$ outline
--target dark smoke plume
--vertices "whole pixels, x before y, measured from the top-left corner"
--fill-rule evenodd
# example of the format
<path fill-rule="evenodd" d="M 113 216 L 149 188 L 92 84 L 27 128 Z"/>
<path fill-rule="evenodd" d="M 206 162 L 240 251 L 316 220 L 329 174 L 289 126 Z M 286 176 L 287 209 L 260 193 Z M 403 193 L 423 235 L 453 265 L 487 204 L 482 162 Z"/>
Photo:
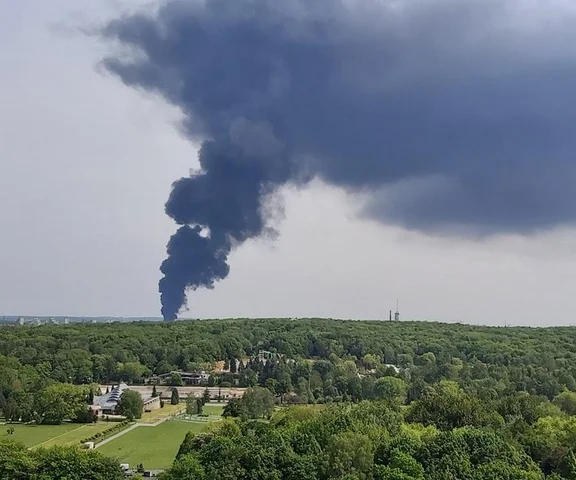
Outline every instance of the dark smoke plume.
<path fill-rule="evenodd" d="M 265 200 L 281 185 L 315 175 L 329 183 L 368 195 L 364 213 L 382 221 L 431 232 L 458 231 L 468 234 L 528 233 L 574 223 L 576 218 L 574 185 L 576 179 L 575 146 L 576 53 L 571 46 L 576 38 L 574 7 L 558 0 L 166 0 L 154 12 L 124 16 L 106 25 L 102 35 L 128 49 L 103 61 L 106 68 L 129 85 L 157 93 L 182 110 L 187 136 L 204 141 L 200 156 L 201 171 L 195 176 L 176 181 L 165 211 L 182 226 L 170 241 L 160 286 L 164 318 L 173 319 L 185 302 L 185 288 L 209 287 L 228 274 L 227 257 L 233 247 L 266 231 Z"/>

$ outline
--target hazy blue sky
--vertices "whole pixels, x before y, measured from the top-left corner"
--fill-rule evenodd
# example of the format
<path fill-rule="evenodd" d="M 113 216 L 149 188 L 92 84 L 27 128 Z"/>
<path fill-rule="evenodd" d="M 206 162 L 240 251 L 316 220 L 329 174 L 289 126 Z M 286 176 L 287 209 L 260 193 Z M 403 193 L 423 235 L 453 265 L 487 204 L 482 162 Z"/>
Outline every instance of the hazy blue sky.
<path fill-rule="evenodd" d="M 0 311 L 5 314 L 126 315 L 159 315 L 157 286 L 166 243 L 176 226 L 163 212 L 172 182 L 196 165 L 196 148 L 177 132 L 178 111 L 159 100 L 124 86 L 118 79 L 95 68 L 109 48 L 97 40 L 75 32 L 73 27 L 90 25 L 117 15 L 128 2 L 91 2 L 88 8 L 73 0 L 9 2 L 0 21 L 0 271 Z M 198 291 L 189 297 L 190 317 L 267 316 L 320 316 L 346 318 L 385 318 L 399 297 L 403 317 L 476 323 L 545 325 L 576 323 L 576 242 L 573 229 L 564 227 L 530 236 L 508 234 L 477 240 L 421 234 L 359 217 L 364 201 L 361 195 L 346 193 L 317 181 L 304 190 L 285 189 L 285 218 L 277 221 L 278 239 L 250 242 L 232 254 L 230 277 L 211 291 Z M 561 2 L 553 2 L 561 13 Z"/>

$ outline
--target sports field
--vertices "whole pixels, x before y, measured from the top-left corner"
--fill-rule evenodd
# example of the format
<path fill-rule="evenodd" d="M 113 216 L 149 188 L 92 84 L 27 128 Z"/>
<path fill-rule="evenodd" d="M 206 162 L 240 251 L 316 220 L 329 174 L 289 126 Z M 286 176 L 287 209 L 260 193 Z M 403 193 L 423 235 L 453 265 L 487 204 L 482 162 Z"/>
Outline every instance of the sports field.
<path fill-rule="evenodd" d="M 11 424 L 1 426 L 0 435 L 0 439 L 10 439 L 21 443 L 28 447 L 37 447 L 41 446 L 46 447 L 57 445 L 80 445 L 80 440 L 84 439 L 109 428 L 114 425 L 112 423 L 100 422 L 95 424 L 75 424 L 67 423 L 59 425 Z M 8 435 L 7 430 L 9 427 L 14 428 L 14 435 Z"/>
<path fill-rule="evenodd" d="M 116 458 L 122 463 L 127 463 L 134 467 L 141 462 L 147 469 L 164 469 L 170 467 L 185 436 L 188 431 L 199 433 L 205 428 L 207 424 L 170 420 L 156 426 L 143 426 L 134 429 L 98 449 L 102 453 Z"/>

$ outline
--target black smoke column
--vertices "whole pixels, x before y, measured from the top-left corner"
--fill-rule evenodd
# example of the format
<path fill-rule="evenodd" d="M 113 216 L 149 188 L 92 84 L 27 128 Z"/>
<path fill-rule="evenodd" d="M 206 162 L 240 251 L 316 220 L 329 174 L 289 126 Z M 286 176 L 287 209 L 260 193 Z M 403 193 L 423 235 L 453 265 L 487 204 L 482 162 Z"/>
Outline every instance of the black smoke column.
<path fill-rule="evenodd" d="M 201 171 L 194 176 L 176 181 L 166 206 L 166 213 L 182 226 L 171 239 L 168 245 L 168 257 L 160 267 L 164 276 L 159 283 L 162 306 L 162 314 L 166 320 L 175 319 L 182 306 L 186 305 L 186 288 L 196 289 L 200 287 L 213 288 L 214 282 L 225 278 L 229 272 L 227 258 L 233 246 L 263 234 L 266 227 L 261 203 L 265 196 L 273 193 L 274 187 L 288 178 L 288 172 L 272 168 L 270 164 L 272 158 L 259 158 L 246 155 L 245 150 L 226 141 L 219 142 L 208 141 L 203 144 L 199 156 Z M 268 166 L 262 161 L 269 161 Z M 280 154 L 276 151 L 269 154 Z"/>
<path fill-rule="evenodd" d="M 240 243 L 267 233 L 267 199 L 283 184 L 313 177 L 362 196 L 361 214 L 381 222 L 432 234 L 478 236 L 531 233 L 576 224 L 576 119 L 576 12 L 567 1 L 473 0 L 161 0 L 154 11 L 125 15 L 107 24 L 100 33 L 121 48 L 103 61 L 104 67 L 132 87 L 155 94 L 179 108 L 183 116 L 182 131 L 190 140 L 203 142 L 198 175 L 176 181 L 165 211 L 181 226 L 170 241 L 160 286 L 163 316 L 171 321 L 186 304 L 186 288 L 210 287 L 228 275 L 227 255 Z"/>

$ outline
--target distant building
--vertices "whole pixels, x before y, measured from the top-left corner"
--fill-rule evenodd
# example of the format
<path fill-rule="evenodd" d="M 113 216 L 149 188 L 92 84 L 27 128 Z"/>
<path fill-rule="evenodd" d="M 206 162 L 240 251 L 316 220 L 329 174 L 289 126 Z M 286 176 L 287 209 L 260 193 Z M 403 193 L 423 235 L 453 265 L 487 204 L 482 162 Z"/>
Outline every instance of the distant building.
<path fill-rule="evenodd" d="M 172 375 L 177 374 L 182 378 L 184 384 L 189 385 L 201 385 L 209 381 L 210 374 L 204 371 L 196 372 L 190 372 L 172 371 L 167 373 L 158 375 L 157 378 L 161 381 L 167 381 Z"/>
<path fill-rule="evenodd" d="M 116 386 L 113 386 L 109 392 L 103 395 L 94 397 L 93 403 L 91 409 L 97 415 L 119 415 L 118 404 L 124 391 L 130 389 L 124 382 Z M 154 397 L 148 396 L 146 397 L 140 392 L 143 401 L 144 411 L 151 411 L 160 408 L 160 397 Z"/>
<path fill-rule="evenodd" d="M 24 317 L 19 317 L 18 322 L 19 325 L 22 326 L 25 324 L 25 320 Z"/>
<path fill-rule="evenodd" d="M 399 303 L 397 299 L 397 306 L 396 311 L 394 316 L 395 320 L 396 321 L 400 321 L 400 320 Z"/>
<path fill-rule="evenodd" d="M 93 401 L 92 410 L 96 413 L 100 413 L 104 415 L 113 415 L 117 414 L 118 403 L 119 403 L 121 396 L 125 389 L 127 389 L 127 385 L 123 383 L 119 385 L 115 386 L 107 393 L 101 396 L 95 396 Z"/>

